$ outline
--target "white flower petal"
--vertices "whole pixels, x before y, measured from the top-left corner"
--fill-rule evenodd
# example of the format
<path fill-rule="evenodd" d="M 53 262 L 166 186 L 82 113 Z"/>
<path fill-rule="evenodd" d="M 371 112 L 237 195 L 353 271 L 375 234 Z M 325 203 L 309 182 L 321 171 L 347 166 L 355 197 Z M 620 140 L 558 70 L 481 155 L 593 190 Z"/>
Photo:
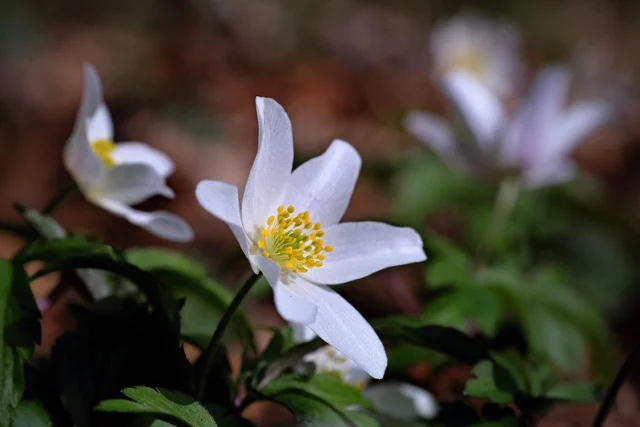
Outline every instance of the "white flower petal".
<path fill-rule="evenodd" d="M 150 165 L 161 176 L 165 178 L 171 175 L 175 168 L 173 161 L 164 153 L 146 144 L 138 142 L 121 142 L 116 145 L 112 155 L 116 164 L 121 163 L 140 163 Z"/>
<path fill-rule="evenodd" d="M 249 258 L 249 241 L 242 225 L 240 213 L 238 191 L 237 187 L 229 184 L 217 181 L 206 180 L 200 182 L 196 188 L 196 196 L 201 206 L 211 214 L 227 224 L 236 238 L 244 254 Z"/>
<path fill-rule="evenodd" d="M 268 259 L 261 256 L 253 256 L 253 261 L 262 272 L 273 289 L 275 305 L 279 314 L 287 321 L 303 324 L 307 324 L 315 320 L 317 312 L 317 307 L 314 300 L 308 298 L 300 289 L 304 290 L 304 286 L 299 283 L 304 281 L 297 276 L 293 275 L 282 277 L 280 269 L 275 263 Z"/>
<path fill-rule="evenodd" d="M 423 112 L 413 112 L 408 114 L 405 120 L 405 127 L 410 134 L 429 147 L 445 162 L 456 169 L 464 171 L 468 171 L 470 167 L 466 159 L 460 152 L 458 147 L 451 127 L 448 122 L 434 115 Z"/>
<path fill-rule="evenodd" d="M 402 228 L 376 222 L 340 223 L 326 229 L 324 240 L 325 245 L 333 246 L 333 252 L 326 254 L 326 258 L 322 267 L 309 269 L 304 275 L 306 279 L 316 283 L 327 284 L 340 284 L 361 278 L 388 267 L 423 261 L 426 259 L 421 238 L 412 228 Z"/>
<path fill-rule="evenodd" d="M 482 149 L 489 150 L 496 142 L 498 134 L 503 125 L 504 119 L 504 111 L 500 100 L 479 80 L 470 73 L 462 71 L 452 71 L 444 76 L 443 85 L 446 92 L 455 104 L 469 129 Z"/>
<path fill-rule="evenodd" d="M 99 78 L 95 70 L 92 66 L 87 64 L 84 68 L 84 86 L 81 104 L 78 111 L 74 128 L 73 133 L 67 141 L 63 153 L 63 157 L 65 165 L 74 178 L 81 187 L 87 187 L 93 184 L 100 174 L 103 168 L 102 162 L 98 156 L 92 151 L 88 134 L 87 125 L 90 117 L 94 115 L 99 106 L 102 102 L 102 90 Z"/>
<path fill-rule="evenodd" d="M 347 142 L 340 140 L 335 140 L 323 154 L 308 161 L 301 165 L 291 174 L 283 201 L 288 205 L 293 205 L 298 212 L 309 211 L 313 222 L 319 222 L 325 227 L 338 223 L 346 210 L 358 177 L 362 161 L 356 150 Z"/>
<path fill-rule="evenodd" d="M 166 184 L 164 178 L 159 175 L 153 168 L 145 164 L 119 164 L 105 169 L 99 180 L 91 191 L 91 193 L 101 197 L 118 201 L 130 205 L 139 203 L 155 195 L 161 195 L 170 198 L 174 198 L 174 193 Z"/>
<path fill-rule="evenodd" d="M 550 142 L 545 154 L 547 158 L 551 158 L 567 154 L 589 134 L 599 127 L 606 123 L 612 117 L 612 109 L 607 103 L 601 102 L 584 102 L 574 106 L 567 112 L 558 118 L 559 122 L 553 138 L 553 143 Z"/>
<path fill-rule="evenodd" d="M 570 157 L 566 157 L 537 163 L 531 167 L 524 170 L 523 177 L 525 185 L 529 188 L 536 188 L 558 184 L 566 182 L 572 179 L 577 174 L 577 167 L 574 161 Z"/>
<path fill-rule="evenodd" d="M 92 142 L 100 139 L 112 141 L 114 133 L 113 128 L 113 123 L 107 106 L 103 103 L 101 103 L 92 115 L 87 118 L 87 133 L 89 141 Z"/>
<path fill-rule="evenodd" d="M 432 395 L 427 391 L 407 383 L 390 382 L 388 383 L 378 383 L 371 386 L 364 390 L 363 395 L 372 402 L 378 412 L 398 419 L 409 420 L 417 418 L 433 418 L 437 414 L 438 408 L 437 403 Z"/>
<path fill-rule="evenodd" d="M 308 325 L 313 331 L 325 341 L 361 367 L 371 376 L 378 379 L 383 377 L 387 364 L 387 357 L 383 345 L 373 329 L 354 307 L 350 305 L 347 301 L 329 287 L 315 284 L 301 280 L 297 280 L 289 286 L 305 298 L 317 304 L 317 314 L 315 320 Z"/>
<path fill-rule="evenodd" d="M 293 161 L 293 140 L 291 123 L 284 109 L 273 99 L 256 97 L 256 102 L 259 130 L 258 150 L 245 187 L 242 204 L 242 216 L 244 228 L 249 233 L 255 232 L 265 224 L 267 218 L 275 213 L 276 207 L 280 204 L 285 191 L 285 187 L 291 173 Z"/>
<path fill-rule="evenodd" d="M 165 211 L 145 212 L 134 209 L 121 202 L 115 200 L 101 199 L 93 199 L 94 202 L 114 214 L 125 218 L 130 222 L 143 228 L 152 234 L 170 241 L 183 242 L 187 242 L 193 239 L 193 231 L 187 222 L 183 219 L 171 213 Z"/>
<path fill-rule="evenodd" d="M 306 342 L 311 340 L 317 336 L 314 331 L 304 324 L 292 322 L 291 321 L 290 325 L 292 329 L 293 340 L 295 343 L 299 343 Z"/>

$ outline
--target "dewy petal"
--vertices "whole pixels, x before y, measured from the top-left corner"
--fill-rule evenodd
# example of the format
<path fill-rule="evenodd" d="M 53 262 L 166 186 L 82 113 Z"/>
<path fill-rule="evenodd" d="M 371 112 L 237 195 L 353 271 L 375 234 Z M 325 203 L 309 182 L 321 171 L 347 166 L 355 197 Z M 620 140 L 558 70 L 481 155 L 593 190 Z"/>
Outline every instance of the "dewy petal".
<path fill-rule="evenodd" d="M 257 97 L 256 102 L 259 130 L 258 150 L 245 187 L 242 204 L 242 217 L 244 228 L 249 233 L 254 232 L 265 224 L 267 218 L 274 213 L 277 207 L 281 202 L 285 187 L 291 173 L 293 161 L 293 140 L 291 124 L 289 118 L 283 108 L 273 99 Z"/>
<path fill-rule="evenodd" d="M 215 217 L 227 223 L 238 242 L 244 254 L 249 259 L 250 255 L 248 238 L 243 228 L 240 213 L 238 190 L 236 186 L 217 181 L 207 180 L 200 182 L 196 188 L 196 197 L 202 207 Z"/>
<path fill-rule="evenodd" d="M 498 134 L 503 125 L 504 119 L 504 112 L 500 99 L 470 73 L 462 71 L 453 71 L 446 74 L 443 80 L 444 90 L 453 101 L 471 132 L 481 147 L 486 150 L 490 149 L 496 142 Z"/>
<path fill-rule="evenodd" d="M 99 180 L 91 192 L 101 197 L 121 202 L 130 205 L 139 203 L 155 195 L 161 195 L 170 198 L 174 198 L 174 192 L 165 184 L 165 179 L 161 176 L 151 167 L 145 164 L 119 164 L 104 170 Z"/>
<path fill-rule="evenodd" d="M 412 112 L 407 115 L 405 119 L 405 127 L 407 131 L 423 143 L 432 149 L 442 160 L 458 170 L 467 171 L 470 169 L 468 162 L 460 152 L 456 143 L 455 136 L 449 123 L 442 119 L 434 115 L 423 112 Z"/>
<path fill-rule="evenodd" d="M 308 324 L 316 319 L 317 311 L 317 307 L 314 300 L 307 297 L 301 290 L 305 289 L 304 284 L 307 283 L 297 276 L 293 275 L 286 277 L 282 277 L 280 269 L 275 263 L 268 259 L 261 256 L 253 256 L 253 260 L 258 267 L 262 272 L 273 289 L 275 305 L 279 314 L 287 321 L 303 324 Z M 299 282 L 303 282 L 301 286 Z"/>
<path fill-rule="evenodd" d="M 558 118 L 559 119 L 557 127 L 554 133 L 553 143 L 550 142 L 548 148 L 545 152 L 546 158 L 551 158 L 569 153 L 587 136 L 596 129 L 606 123 L 612 117 L 612 110 L 611 106 L 604 102 L 584 102 L 574 106 L 567 112 Z"/>
<path fill-rule="evenodd" d="M 308 161 L 301 165 L 291 174 L 283 200 L 288 205 L 293 205 L 298 212 L 309 211 L 314 221 L 319 222 L 325 227 L 338 223 L 346 210 L 358 177 L 362 161 L 356 150 L 347 142 L 340 140 L 335 140 L 323 154 Z"/>
<path fill-rule="evenodd" d="M 121 163 L 140 163 L 149 165 L 161 176 L 166 178 L 172 174 L 175 168 L 173 161 L 164 153 L 146 144 L 138 142 L 121 142 L 116 145 L 112 155 L 116 164 Z"/>
<path fill-rule="evenodd" d="M 301 280 L 297 280 L 288 286 L 317 305 L 317 314 L 315 320 L 307 325 L 325 341 L 361 367 L 371 376 L 378 379 L 383 377 L 387 364 L 387 357 L 383 345 L 373 329 L 354 307 L 350 305 L 347 301 L 329 287 L 315 284 Z"/>
<path fill-rule="evenodd" d="M 165 211 L 145 212 L 134 209 L 121 202 L 115 200 L 101 199 L 92 199 L 92 201 L 112 213 L 125 218 L 133 224 L 138 226 L 159 237 L 167 240 L 179 242 L 187 242 L 193 239 L 193 231 L 187 222 L 183 219 L 171 213 Z"/>
<path fill-rule="evenodd" d="M 112 141 L 114 135 L 112 118 L 107 107 L 103 102 L 97 108 L 93 115 L 87 118 L 87 134 L 90 142 L 101 139 Z"/>
<path fill-rule="evenodd" d="M 433 418 L 437 414 L 438 408 L 437 404 L 433 396 L 427 391 L 407 383 L 391 382 L 386 383 L 377 383 L 365 389 L 362 395 L 372 402 L 377 412 L 398 419 L 409 420 L 417 418 L 424 418 L 428 419 Z"/>
<path fill-rule="evenodd" d="M 423 261 L 426 259 L 421 238 L 416 231 L 410 228 L 401 228 L 377 222 L 356 222 L 338 224 L 325 229 L 324 244 L 333 246 L 333 252 L 327 253 L 322 267 L 309 269 L 303 276 L 314 283 L 329 284 L 340 284 L 361 278 L 388 267 Z"/>
<path fill-rule="evenodd" d="M 100 80 L 93 66 L 86 64 L 84 68 L 84 85 L 81 103 L 77 115 L 73 133 L 67 141 L 63 153 L 64 162 L 67 168 L 81 187 L 87 187 L 93 184 L 100 174 L 103 168 L 102 162 L 99 157 L 95 154 L 91 148 L 87 127 L 90 118 L 94 116 L 98 108 L 102 103 L 102 89 Z"/>

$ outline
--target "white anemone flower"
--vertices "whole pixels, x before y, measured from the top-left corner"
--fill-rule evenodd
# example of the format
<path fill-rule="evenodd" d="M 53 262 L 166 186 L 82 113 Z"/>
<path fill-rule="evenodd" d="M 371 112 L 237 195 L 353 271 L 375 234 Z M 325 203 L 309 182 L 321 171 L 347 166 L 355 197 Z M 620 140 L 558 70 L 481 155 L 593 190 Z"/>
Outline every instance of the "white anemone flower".
<path fill-rule="evenodd" d="M 145 144 L 138 142 L 129 142 L 113 143 L 113 125 L 109 111 L 103 100 L 102 89 L 98 74 L 92 66 L 84 65 L 84 87 L 82 100 L 73 132 L 66 144 L 64 152 L 64 163 L 86 198 L 93 203 L 118 216 L 122 217 L 155 235 L 172 241 L 185 242 L 193 238 L 192 228 L 181 218 L 166 211 L 146 212 L 134 209 L 130 206 L 144 201 L 155 195 L 173 198 L 175 193 L 166 185 L 166 178 L 174 171 L 174 164 L 165 154 Z"/>
<path fill-rule="evenodd" d="M 273 289 L 276 308 L 282 317 L 288 321 L 306 324 L 324 340 L 363 368 L 373 377 L 381 379 L 386 368 L 387 358 L 381 341 L 364 318 L 330 286 L 356 280 L 388 267 L 426 260 L 421 237 L 411 228 L 400 228 L 377 222 L 338 223 L 346 209 L 356 182 L 361 164 L 360 156 L 352 146 L 342 140 L 335 140 L 324 154 L 308 161 L 293 171 L 293 141 L 291 123 L 284 109 L 272 99 L 256 98 L 259 132 L 258 151 L 246 184 L 241 207 L 237 187 L 219 181 L 203 181 L 197 186 L 196 195 L 201 205 L 210 213 L 228 224 L 256 273 L 262 271 Z"/>
<path fill-rule="evenodd" d="M 581 101 L 569 107 L 566 106 L 571 78 L 569 71 L 559 66 L 552 66 L 541 71 L 534 82 L 530 95 L 512 115 L 507 115 L 501 102 L 483 83 L 469 73 L 459 71 L 450 73 L 442 80 L 445 93 L 455 106 L 463 126 L 454 127 L 444 119 L 426 112 L 416 112 L 408 114 L 405 124 L 408 131 L 431 148 L 446 162 L 456 168 L 466 172 L 481 172 L 487 169 L 498 170 L 516 170 L 527 187 L 539 187 L 561 183 L 573 179 L 577 168 L 571 157 L 573 149 L 591 133 L 606 123 L 612 117 L 612 108 L 608 103 L 600 101 Z"/>
<path fill-rule="evenodd" d="M 512 25 L 503 21 L 490 19 L 480 15 L 463 13 L 435 27 L 431 35 L 431 50 L 435 69 L 436 77 L 444 75 L 455 70 L 463 70 L 472 74 L 486 85 L 492 92 L 501 97 L 506 97 L 513 94 L 519 84 L 522 73 L 522 65 L 520 55 L 521 38 L 517 29 Z"/>
<path fill-rule="evenodd" d="M 383 421 L 392 422 L 394 426 L 407 425 L 402 421 L 413 421 L 419 419 L 429 419 L 435 417 L 438 407 L 434 397 L 427 391 L 411 384 L 399 382 L 381 382 L 369 385 L 371 379 L 365 371 L 341 353 L 330 346 L 326 346 L 304 356 L 303 361 L 314 365 L 316 373 L 336 373 L 347 383 L 363 391 L 363 395 L 373 403 L 377 413 L 383 416 Z M 298 343 L 312 340 L 316 335 L 310 328 L 301 324 L 291 323 L 294 342 Z"/>

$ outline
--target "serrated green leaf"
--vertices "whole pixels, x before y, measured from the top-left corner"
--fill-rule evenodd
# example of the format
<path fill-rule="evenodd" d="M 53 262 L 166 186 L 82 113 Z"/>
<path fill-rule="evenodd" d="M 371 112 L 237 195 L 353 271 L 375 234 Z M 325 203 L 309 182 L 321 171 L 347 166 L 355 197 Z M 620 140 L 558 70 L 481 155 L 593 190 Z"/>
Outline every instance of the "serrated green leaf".
<path fill-rule="evenodd" d="M 515 382 L 508 372 L 493 362 L 487 360 L 479 363 L 473 368 L 472 373 L 475 376 L 467 382 L 465 388 L 465 394 L 473 397 L 486 398 L 495 403 L 500 404 L 512 403 L 513 395 L 517 390 L 517 386 Z"/>
<path fill-rule="evenodd" d="M 48 414 L 38 402 L 22 400 L 16 409 L 14 417 L 12 422 L 11 427 L 52 427 L 52 422 Z"/>
<path fill-rule="evenodd" d="M 217 427 L 216 422 L 206 409 L 192 398 L 182 393 L 161 389 L 155 389 L 140 386 L 140 387 L 129 388 L 122 390 L 122 393 L 132 400 L 116 399 L 101 401 L 95 409 L 99 411 L 127 413 L 150 414 L 165 415 L 176 419 L 183 422 L 192 427 Z"/>

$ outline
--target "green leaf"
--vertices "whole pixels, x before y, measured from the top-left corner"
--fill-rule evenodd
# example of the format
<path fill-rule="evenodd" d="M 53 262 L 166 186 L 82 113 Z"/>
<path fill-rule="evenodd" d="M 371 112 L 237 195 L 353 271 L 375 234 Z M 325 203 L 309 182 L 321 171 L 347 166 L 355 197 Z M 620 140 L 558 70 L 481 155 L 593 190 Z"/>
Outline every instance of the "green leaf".
<path fill-rule="evenodd" d="M 202 349 L 206 348 L 214 330 L 233 297 L 224 287 L 206 276 L 206 270 L 202 265 L 185 255 L 171 250 L 155 248 L 131 249 L 126 252 L 126 258 L 132 263 L 142 269 L 151 272 L 166 288 L 175 300 L 184 299 L 185 303 L 181 313 L 181 334 L 188 341 L 197 345 Z M 242 339 L 245 345 L 255 351 L 255 346 L 251 324 L 246 316 L 241 312 L 236 312 L 229 329 Z"/>
<path fill-rule="evenodd" d="M 517 391 L 517 385 L 513 379 L 506 370 L 489 360 L 481 362 L 474 367 L 471 373 L 476 377 L 471 379 L 466 383 L 465 390 L 465 394 L 472 397 L 487 398 L 493 402 L 499 404 L 506 404 L 512 402 L 513 398 L 513 394 Z"/>
<path fill-rule="evenodd" d="M 125 299 L 108 298 L 100 301 L 90 308 L 71 306 L 71 310 L 76 318 L 76 330 L 66 334 L 57 341 L 52 351 L 52 359 L 62 403 L 77 426 L 109 425 L 111 414 L 93 412 L 93 408 L 101 401 L 119 396 L 122 389 L 141 384 L 186 392 L 190 389 L 193 368 L 185 356 L 175 323 L 160 312 L 150 311 L 148 305 Z"/>
<path fill-rule="evenodd" d="M 341 426 L 377 426 L 376 420 L 362 410 L 373 410 L 371 403 L 364 398 L 358 390 L 343 382 L 337 374 L 321 374 L 313 376 L 292 374 L 282 376 L 272 381 L 260 392 L 289 408 L 298 419 L 306 424 L 316 426 L 324 425 Z"/>
<path fill-rule="evenodd" d="M 52 427 L 52 422 L 48 414 L 38 402 L 22 400 L 16 409 L 11 427 Z"/>
<path fill-rule="evenodd" d="M 9 261 L 0 259 L 0 425 L 11 426 L 11 418 L 20 401 L 25 388 L 24 367 L 24 362 L 33 356 L 35 345 L 40 342 L 40 313 L 37 307 L 26 276 L 23 269 L 18 267 L 14 268 Z"/>
<path fill-rule="evenodd" d="M 117 253 L 111 246 L 95 242 L 90 241 L 83 237 L 79 236 L 63 238 L 52 240 L 36 239 L 24 247 L 14 258 L 15 262 L 21 263 L 25 263 L 36 260 L 59 264 L 65 263 L 70 259 L 78 257 L 88 258 L 89 257 L 103 257 L 109 259 L 120 259 Z"/>
<path fill-rule="evenodd" d="M 496 333 L 504 314 L 503 305 L 503 299 L 501 293 L 492 288 L 476 286 L 457 289 L 447 293 L 430 302 L 425 311 L 421 317 L 424 323 L 452 327 L 464 332 L 477 329 L 491 337 Z"/>
<path fill-rule="evenodd" d="M 95 409 L 99 411 L 128 413 L 149 414 L 165 415 L 176 419 L 183 422 L 192 427 L 217 427 L 217 424 L 209 412 L 191 397 L 182 393 L 161 389 L 154 389 L 141 386 L 122 390 L 122 393 L 132 400 L 116 399 L 102 401 Z"/>
<path fill-rule="evenodd" d="M 492 358 L 489 351 L 475 338 L 465 334 L 453 328 L 433 325 L 416 326 L 421 323 L 421 319 L 396 318 L 373 321 L 372 325 L 382 339 L 395 342 L 412 344 L 437 351 L 469 365 L 474 365 L 483 360 Z"/>
<path fill-rule="evenodd" d="M 434 288 L 451 285 L 454 286 L 466 286 L 472 283 L 472 264 L 465 252 L 446 239 L 435 235 L 430 235 L 427 240 L 431 249 L 429 253 L 435 253 L 434 259 L 430 261 L 427 270 L 427 281 L 430 287 Z"/>
<path fill-rule="evenodd" d="M 593 385 L 585 383 L 570 383 L 568 384 L 557 384 L 546 391 L 545 396 L 553 399 L 565 401 L 586 402 L 591 402 L 597 400 L 598 398 L 597 394 Z"/>

